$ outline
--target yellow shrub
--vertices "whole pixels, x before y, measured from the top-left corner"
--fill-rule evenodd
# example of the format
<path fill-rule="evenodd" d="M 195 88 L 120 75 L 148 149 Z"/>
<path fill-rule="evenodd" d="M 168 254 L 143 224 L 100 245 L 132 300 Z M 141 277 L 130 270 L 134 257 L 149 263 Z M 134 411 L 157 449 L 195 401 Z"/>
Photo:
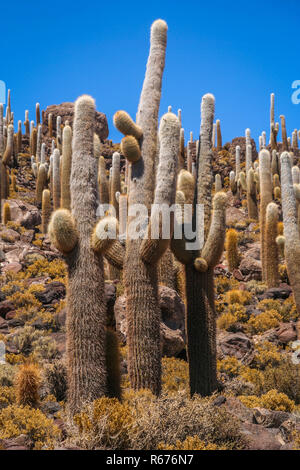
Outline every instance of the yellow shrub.
<path fill-rule="evenodd" d="M 221 450 L 226 448 L 224 447 L 219 447 L 215 444 L 209 443 L 207 444 L 203 441 L 197 436 L 187 436 L 185 440 L 183 442 L 178 440 L 176 441 L 176 445 L 169 445 L 165 443 L 159 443 L 157 449 L 160 450 Z"/>
<path fill-rule="evenodd" d="M 233 356 L 231 356 L 217 361 L 217 367 L 219 372 L 224 373 L 225 373 L 231 377 L 234 377 L 238 375 L 242 369 L 243 366 L 239 360 Z"/>
<path fill-rule="evenodd" d="M 270 310 L 274 310 L 281 314 L 281 304 L 279 300 L 269 299 L 264 299 L 257 304 L 257 308 L 260 310 L 265 311 Z"/>
<path fill-rule="evenodd" d="M 222 315 L 217 318 L 217 327 L 221 329 L 227 330 L 233 325 L 237 322 L 237 317 L 230 313 L 223 313 Z"/>
<path fill-rule="evenodd" d="M 180 359 L 163 357 L 162 362 L 162 382 L 163 390 L 167 392 L 177 392 L 182 389 L 186 389 L 188 385 L 189 377 L 188 365 L 186 361 Z"/>
<path fill-rule="evenodd" d="M 254 385 L 257 392 L 258 393 L 259 393 L 263 390 L 264 384 L 264 375 L 262 371 L 256 369 L 252 369 L 249 367 L 243 367 L 240 374 L 241 378 L 243 378 L 246 382 L 250 382 Z"/>
<path fill-rule="evenodd" d="M 34 444 L 34 449 L 40 449 L 44 447 L 48 448 L 52 448 L 54 440 L 60 436 L 60 429 L 38 409 L 33 409 L 27 406 L 21 406 L 11 405 L 0 411 L 0 439 L 4 439 L 16 437 L 23 433 L 32 440 Z"/>
<path fill-rule="evenodd" d="M 0 410 L 5 407 L 11 404 L 15 401 L 15 392 L 13 387 L 9 386 L 0 386 Z"/>
<path fill-rule="evenodd" d="M 252 297 L 251 293 L 247 291 L 239 290 L 235 289 L 235 290 L 228 291 L 226 294 L 226 302 L 229 304 L 233 304 L 235 303 L 244 305 L 250 303 Z"/>
<path fill-rule="evenodd" d="M 258 397 L 254 395 L 252 396 L 240 396 L 239 398 L 242 403 L 246 406 L 250 408 L 260 407 L 276 411 L 283 411 L 292 412 L 295 406 L 294 402 L 288 398 L 288 396 L 283 393 L 279 393 L 277 390 L 273 389 L 265 394 Z"/>
<path fill-rule="evenodd" d="M 264 312 L 263 312 L 256 316 L 252 315 L 251 316 L 247 324 L 247 328 L 250 334 L 258 334 L 268 330 L 274 328 L 278 327 L 282 319 L 281 315 L 275 310 L 269 310 Z"/>
<path fill-rule="evenodd" d="M 223 294 L 228 291 L 228 290 L 237 288 L 238 286 L 238 281 L 234 279 L 230 279 L 224 276 L 220 276 L 215 279 L 215 284 L 216 292 L 219 294 Z"/>
<path fill-rule="evenodd" d="M 29 277 L 33 277 L 46 276 L 47 275 L 53 280 L 62 282 L 66 276 L 67 272 L 65 263 L 61 259 L 56 259 L 50 262 L 45 259 L 41 259 L 43 260 L 38 260 L 33 263 L 27 267 L 26 273 L 26 277 L 31 278 Z"/>
<path fill-rule="evenodd" d="M 236 321 L 240 322 L 244 322 L 248 320 L 248 316 L 246 312 L 246 308 L 242 305 L 238 303 L 233 303 L 235 304 L 230 304 L 227 309 L 227 312 L 230 313 L 236 317 Z"/>
<path fill-rule="evenodd" d="M 267 341 L 257 345 L 254 360 L 251 365 L 256 367 L 260 369 L 265 369 L 269 365 L 273 366 L 277 366 L 282 360 L 282 356 L 281 356 L 280 352 L 274 344 Z"/>
<path fill-rule="evenodd" d="M 80 433 L 86 439 L 92 444 L 95 437 L 99 443 L 99 440 L 103 446 L 102 447 L 123 449 L 127 447 L 129 438 L 128 434 L 129 430 L 133 423 L 132 413 L 128 403 L 121 403 L 115 398 L 108 398 L 104 397 L 94 401 L 94 402 L 80 413 L 76 414 L 74 417 L 74 422 Z"/>

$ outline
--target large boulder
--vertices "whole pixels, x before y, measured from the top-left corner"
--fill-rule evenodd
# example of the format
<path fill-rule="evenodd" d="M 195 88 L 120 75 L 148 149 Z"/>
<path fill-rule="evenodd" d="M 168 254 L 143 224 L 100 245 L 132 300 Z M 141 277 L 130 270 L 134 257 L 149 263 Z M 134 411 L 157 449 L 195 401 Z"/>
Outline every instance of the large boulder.
<path fill-rule="evenodd" d="M 246 365 L 251 363 L 253 359 L 254 355 L 254 345 L 252 341 L 248 336 L 243 333 L 239 332 L 240 333 L 221 332 L 217 338 L 217 344 L 218 358 L 222 359 L 228 356 L 232 356 L 236 358 Z"/>
<path fill-rule="evenodd" d="M 159 303 L 161 310 L 161 324 L 160 328 L 161 332 L 162 348 L 162 354 L 169 357 L 176 356 L 181 353 L 185 346 L 184 314 L 185 310 L 184 304 L 176 291 L 165 286 L 159 286 Z M 116 329 L 121 340 L 125 345 L 127 336 L 126 303 L 125 294 L 117 298 L 114 309 L 116 324 Z"/>
<path fill-rule="evenodd" d="M 53 123 L 53 131 L 54 137 L 56 134 L 56 118 L 61 115 L 62 124 L 64 124 L 67 120 L 71 126 L 73 125 L 74 115 L 74 103 L 70 102 L 65 102 L 58 105 L 51 105 L 47 107 L 44 113 L 44 118 L 42 130 L 44 137 L 48 137 L 48 116 L 51 112 Z M 100 112 L 96 111 L 95 122 L 95 132 L 103 142 L 107 138 L 109 133 L 107 120 L 105 114 Z"/>
<path fill-rule="evenodd" d="M 9 201 L 11 216 L 11 220 L 18 223 L 27 229 L 32 229 L 36 226 L 41 224 L 41 216 L 39 210 L 34 206 L 18 199 L 10 199 Z"/>

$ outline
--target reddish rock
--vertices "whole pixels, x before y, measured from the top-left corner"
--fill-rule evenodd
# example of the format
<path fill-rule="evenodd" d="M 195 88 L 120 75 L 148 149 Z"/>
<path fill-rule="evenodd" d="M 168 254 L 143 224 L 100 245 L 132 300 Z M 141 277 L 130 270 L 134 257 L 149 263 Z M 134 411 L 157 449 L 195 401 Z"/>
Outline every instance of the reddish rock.
<path fill-rule="evenodd" d="M 0 318 L 0 330 L 6 330 L 8 328 L 8 324 L 6 320 L 1 317 Z"/>
<path fill-rule="evenodd" d="M 251 339 L 246 335 L 242 333 L 237 333 L 221 332 L 217 338 L 217 347 L 218 355 L 221 359 L 227 356 L 234 356 L 244 364 L 250 364 L 253 359 L 254 355 L 254 345 Z"/>
<path fill-rule="evenodd" d="M 18 223 L 24 227 L 28 229 L 33 229 L 37 225 L 41 225 L 41 216 L 39 211 L 37 207 L 25 202 L 18 199 L 10 199 L 9 201 L 11 213 L 11 220 Z M 20 239 L 20 234 L 19 237 Z"/>
<path fill-rule="evenodd" d="M 20 272 L 22 270 L 22 266 L 21 264 L 17 262 L 13 262 L 13 263 L 6 264 L 2 269 L 3 272 L 8 272 L 10 271 L 16 273 Z"/>
<path fill-rule="evenodd" d="M 52 282 L 48 284 L 47 283 L 44 290 L 42 291 L 35 292 L 35 297 L 43 304 L 49 304 L 55 300 L 58 300 L 64 298 L 66 294 L 66 289 L 64 284 L 60 282 Z"/>
<path fill-rule="evenodd" d="M 5 300 L 1 302 L 0 303 L 0 317 L 5 318 L 6 314 L 12 310 L 14 310 L 14 304 L 12 302 Z"/>
<path fill-rule="evenodd" d="M 56 120 L 57 116 L 61 116 L 61 121 L 63 125 L 67 120 L 72 128 L 73 123 L 74 115 L 74 103 L 70 102 L 65 102 L 58 105 L 51 105 L 46 108 L 44 115 L 44 119 L 42 129 L 43 134 L 45 137 L 49 137 L 48 128 L 48 116 L 51 112 L 53 121 L 53 133 L 56 137 Z M 95 120 L 95 132 L 103 142 L 107 138 L 109 133 L 107 120 L 105 114 L 100 112 L 96 111 Z"/>

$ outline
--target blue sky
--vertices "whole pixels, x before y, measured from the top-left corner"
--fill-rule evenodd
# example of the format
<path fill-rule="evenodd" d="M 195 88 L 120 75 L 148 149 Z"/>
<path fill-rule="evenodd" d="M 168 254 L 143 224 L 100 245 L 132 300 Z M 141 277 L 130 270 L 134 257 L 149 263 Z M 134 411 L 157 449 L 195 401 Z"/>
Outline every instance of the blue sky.
<path fill-rule="evenodd" d="M 34 119 L 35 102 L 39 101 L 42 107 L 67 101 L 73 101 L 83 93 L 91 94 L 96 100 L 97 109 L 107 114 L 111 139 L 118 142 L 121 137 L 112 125 L 112 115 L 119 109 L 125 109 L 135 118 L 148 53 L 150 25 L 156 18 L 163 18 L 169 25 L 167 53 L 160 114 L 165 113 L 169 104 L 175 110 L 182 108 L 183 124 L 187 137 L 191 129 L 198 136 L 200 121 L 200 104 L 202 95 L 209 92 L 216 96 L 216 118 L 220 118 L 224 142 L 243 134 L 248 126 L 256 140 L 263 129 L 269 131 L 269 93 L 275 92 L 276 121 L 281 113 L 286 115 L 288 132 L 300 127 L 300 105 L 291 104 L 292 82 L 300 78 L 299 61 L 299 34 L 300 0 L 266 0 L 247 2 L 213 0 L 209 1 L 153 1 L 149 2 L 99 1 L 77 2 L 52 0 L 47 2 L 27 1 L 5 2 L 1 7 L 1 32 L 2 40 L 0 70 L 0 77 L 12 91 L 12 105 L 16 119 L 24 119 L 24 109 L 30 109 L 30 119 Z"/>

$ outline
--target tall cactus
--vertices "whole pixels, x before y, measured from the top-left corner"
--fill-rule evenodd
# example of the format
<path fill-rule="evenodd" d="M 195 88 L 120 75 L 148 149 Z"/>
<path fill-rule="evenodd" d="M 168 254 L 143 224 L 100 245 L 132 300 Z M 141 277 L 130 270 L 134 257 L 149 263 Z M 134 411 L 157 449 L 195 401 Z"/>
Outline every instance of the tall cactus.
<path fill-rule="evenodd" d="M 60 206 L 60 153 L 58 149 L 55 149 L 53 154 L 52 167 L 52 173 L 53 195 L 53 206 L 54 210 L 58 209 Z"/>
<path fill-rule="evenodd" d="M 47 234 L 51 213 L 51 201 L 50 192 L 48 189 L 44 189 L 42 195 L 42 225 L 41 229 L 43 234 Z"/>
<path fill-rule="evenodd" d="M 214 283 L 213 276 L 214 268 L 223 252 L 225 233 L 225 211 L 227 196 L 222 192 L 218 192 L 213 198 L 213 208 L 211 212 L 212 166 L 212 132 L 214 113 L 214 97 L 210 93 L 202 98 L 201 113 L 200 148 L 198 154 L 198 172 L 194 204 L 194 216 L 196 212 L 195 203 L 204 205 L 204 226 L 198 227 L 198 238 L 204 231 L 204 247 L 200 250 L 187 250 L 183 240 L 174 238 L 171 245 L 176 258 L 185 265 L 186 281 L 186 292 L 187 314 L 186 322 L 187 334 L 187 344 L 190 378 L 190 395 L 197 393 L 203 396 L 210 395 L 217 387 L 216 358 L 216 317 L 214 303 Z M 205 230 L 206 226 L 210 230 Z"/>
<path fill-rule="evenodd" d="M 160 315 L 157 287 L 157 263 L 167 247 L 166 240 L 138 239 L 128 238 L 126 245 L 126 251 L 123 276 L 127 303 L 128 327 L 128 339 L 129 353 L 128 357 L 129 375 L 131 383 L 134 389 L 149 388 L 154 394 L 159 394 L 161 387 Z M 157 133 L 158 117 L 167 38 L 167 24 L 161 20 L 157 20 L 152 24 L 150 50 L 144 82 L 137 114 L 137 129 L 141 130 L 143 134 L 142 140 L 134 136 L 140 145 L 141 153 L 140 158 L 136 161 L 132 161 L 131 166 L 129 201 L 129 210 L 136 204 L 143 204 L 150 212 L 150 206 L 153 201 L 154 187 L 154 170 L 157 148 Z M 169 113 L 162 118 L 160 129 L 160 152 L 159 167 L 157 175 L 157 185 L 154 199 L 155 203 L 162 203 L 162 198 L 167 197 L 168 204 L 172 204 L 175 199 L 175 163 L 177 159 L 179 148 L 180 127 L 178 119 L 175 115 Z M 168 191 L 174 185 L 174 194 Z M 135 131 L 136 127 L 131 124 L 129 128 Z M 146 220 L 142 220 L 140 224 L 145 225 Z M 149 233 L 150 224 L 145 233 Z M 129 222 L 133 219 L 131 215 Z"/>
<path fill-rule="evenodd" d="M 248 213 L 248 217 L 251 219 L 257 220 L 258 218 L 257 197 L 257 192 L 255 179 L 255 175 L 253 169 L 251 168 L 248 173 L 247 182 L 247 199 Z"/>
<path fill-rule="evenodd" d="M 281 156 L 281 171 L 282 193 L 282 203 L 285 245 L 285 255 L 288 274 L 295 300 L 297 311 L 300 312 L 300 273 L 299 269 L 300 263 L 300 237 L 299 233 L 297 204 L 293 186 L 290 156 L 288 152 L 283 152 Z"/>
<path fill-rule="evenodd" d="M 281 124 L 282 138 L 283 150 L 286 150 L 286 152 L 289 148 L 287 135 L 286 126 L 285 116 L 283 115 L 280 116 Z"/>
<path fill-rule="evenodd" d="M 217 151 L 223 150 L 222 149 L 222 138 L 221 129 L 220 120 L 216 120 L 216 124 L 217 140 Z"/>
<path fill-rule="evenodd" d="M 101 204 L 109 204 L 109 189 L 108 182 L 106 174 L 106 169 L 105 158 L 101 155 L 98 162 L 98 179 L 99 195 Z"/>
<path fill-rule="evenodd" d="M 91 236 L 96 220 L 97 198 L 97 176 L 96 163 L 93 152 L 93 141 L 95 114 L 95 107 L 94 100 L 88 96 L 82 96 L 75 102 L 75 114 L 73 130 L 71 184 L 71 213 L 65 209 L 60 209 L 53 214 L 49 228 L 49 232 L 52 240 L 63 253 L 68 266 L 68 284 L 67 349 L 68 371 L 68 403 L 71 413 L 77 412 L 83 402 L 96 399 L 105 394 L 106 390 L 106 359 L 105 354 L 106 332 L 106 306 L 104 294 L 104 277 L 102 256 L 93 249 L 91 242 Z"/>
<path fill-rule="evenodd" d="M 116 215 L 117 219 L 118 218 L 119 212 L 119 206 L 118 202 L 116 198 L 116 193 L 120 192 L 121 188 L 120 184 L 120 155 L 118 152 L 114 152 L 113 156 L 112 157 L 112 168 L 111 187 L 110 192 L 111 190 L 110 199 L 110 204 L 114 207 Z"/>
<path fill-rule="evenodd" d="M 70 184 L 71 167 L 72 157 L 72 131 L 70 126 L 66 125 L 63 130 L 62 154 L 61 171 L 61 185 L 60 192 L 61 202 L 60 207 L 70 210 L 71 205 Z"/>
<path fill-rule="evenodd" d="M 273 197 L 272 190 L 271 165 L 270 164 L 270 154 L 268 150 L 264 149 L 259 153 L 260 190 L 260 229 L 261 251 L 262 273 L 262 277 L 265 281 L 267 276 L 266 269 L 267 263 L 266 256 L 267 246 L 266 225 L 266 212 L 268 204 L 272 201 Z"/>
<path fill-rule="evenodd" d="M 268 204 L 266 211 L 266 271 L 265 269 L 266 277 L 266 281 L 268 288 L 277 287 L 279 279 L 279 275 L 278 266 L 279 262 L 278 247 L 276 241 L 277 236 L 278 218 L 278 209 L 277 205 L 273 202 Z"/>

